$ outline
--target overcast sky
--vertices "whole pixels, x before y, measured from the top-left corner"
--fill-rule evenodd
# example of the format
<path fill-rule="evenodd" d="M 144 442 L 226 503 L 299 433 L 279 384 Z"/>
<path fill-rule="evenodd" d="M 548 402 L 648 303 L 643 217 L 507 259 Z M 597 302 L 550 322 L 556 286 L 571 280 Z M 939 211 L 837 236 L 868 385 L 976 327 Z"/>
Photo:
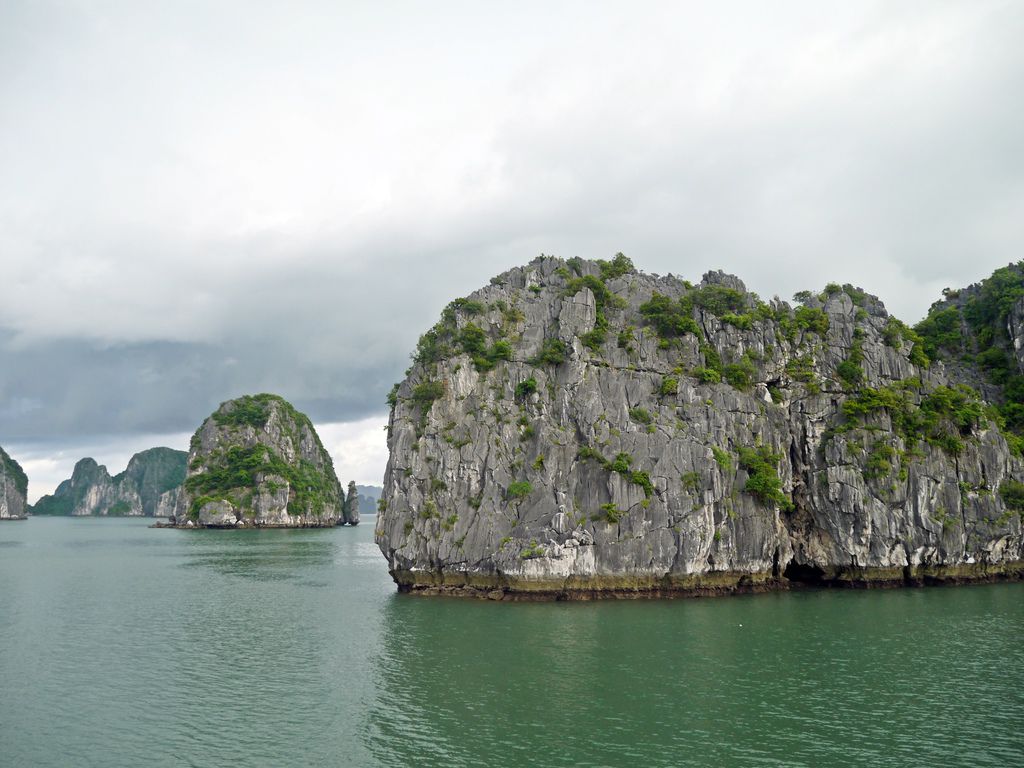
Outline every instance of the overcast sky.
<path fill-rule="evenodd" d="M 199 0 L 4 0 L 0 5 L 0 443 L 27 467 L 31 498 L 50 490 L 86 454 L 120 472 L 132 452 L 158 443 L 186 448 L 189 435 L 219 402 L 246 392 L 277 391 L 311 415 L 332 451 L 341 479 L 378 485 L 384 472 L 385 392 L 402 375 L 417 336 L 435 321 L 444 304 L 540 253 L 605 259 L 621 249 L 646 271 L 696 278 L 712 267 L 736 273 L 764 297 L 848 281 L 879 295 L 893 314 L 915 323 L 944 287 L 969 284 L 1024 255 L 1024 3 L 988 1 L 636 3 L 274 2 Z"/>

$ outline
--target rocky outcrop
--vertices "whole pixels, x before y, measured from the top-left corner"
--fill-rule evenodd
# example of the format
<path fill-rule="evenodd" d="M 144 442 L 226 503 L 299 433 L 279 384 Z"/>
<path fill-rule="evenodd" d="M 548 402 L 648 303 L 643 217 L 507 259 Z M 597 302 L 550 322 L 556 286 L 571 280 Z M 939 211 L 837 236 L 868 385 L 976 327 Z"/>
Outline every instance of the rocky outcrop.
<path fill-rule="evenodd" d="M 111 477 L 106 468 L 91 458 L 85 458 L 76 463 L 71 478 L 61 483 L 52 495 L 42 496 L 32 508 L 32 513 L 36 515 L 113 516 L 159 516 L 174 507 L 185 475 L 186 452 L 160 447 L 140 452 L 132 456 L 125 471 Z"/>
<path fill-rule="evenodd" d="M 309 527 L 332 526 L 343 521 L 344 496 L 330 456 L 324 448 L 310 420 L 277 395 L 261 394 L 224 402 L 193 435 L 189 454 L 187 475 L 171 521 L 179 527 Z"/>
<path fill-rule="evenodd" d="M 20 465 L 0 447 L 0 520 L 18 520 L 26 518 L 27 505 L 26 500 L 28 480 L 26 475 Z"/>
<path fill-rule="evenodd" d="M 829 285 L 820 295 L 801 291 L 795 307 L 776 298 L 764 303 L 735 277 L 710 271 L 699 284 L 637 272 L 622 255 L 609 263 L 542 258 L 497 277 L 486 287 L 449 305 L 438 324 L 420 340 L 411 370 L 390 396 L 389 458 L 375 536 L 400 589 L 515 596 L 573 597 L 732 591 L 786 586 L 793 581 L 841 584 L 881 584 L 1020 576 L 1023 463 L 987 402 L 964 384 L 960 369 L 924 352 L 931 341 L 889 316 L 879 300 L 852 286 Z"/>
<path fill-rule="evenodd" d="M 359 495 L 355 481 L 350 481 L 345 499 L 343 511 L 343 524 L 354 526 L 358 525 L 360 521 L 359 508 Z"/>

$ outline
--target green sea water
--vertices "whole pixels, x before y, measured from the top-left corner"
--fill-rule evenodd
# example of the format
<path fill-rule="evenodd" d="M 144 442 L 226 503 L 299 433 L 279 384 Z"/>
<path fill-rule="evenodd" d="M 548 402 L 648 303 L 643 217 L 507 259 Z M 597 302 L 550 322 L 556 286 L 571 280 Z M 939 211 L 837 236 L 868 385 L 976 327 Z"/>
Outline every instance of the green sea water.
<path fill-rule="evenodd" d="M 356 529 L 253 531 L 150 530 L 145 520 L 38 519 L 0 524 L 0 767 L 13 766 L 983 766 L 1024 766 L 1024 584 L 881 591 L 809 591 L 729 598 L 585 603 L 509 604 L 397 595 L 372 539 L 372 519 Z"/>

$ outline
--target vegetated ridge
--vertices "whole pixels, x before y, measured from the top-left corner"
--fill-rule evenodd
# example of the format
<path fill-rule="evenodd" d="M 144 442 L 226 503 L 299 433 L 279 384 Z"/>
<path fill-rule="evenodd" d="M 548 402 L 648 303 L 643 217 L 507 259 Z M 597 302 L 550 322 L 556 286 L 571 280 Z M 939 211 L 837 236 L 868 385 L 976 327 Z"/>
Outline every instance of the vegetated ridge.
<path fill-rule="evenodd" d="M 823 290 L 765 302 L 733 276 L 709 271 L 698 286 L 676 277 L 643 274 L 621 253 L 610 261 L 563 260 L 544 256 L 492 279 L 491 284 L 447 306 L 439 323 L 420 338 L 408 376 L 390 393 L 389 457 L 375 535 L 400 589 L 512 598 L 699 593 L 785 587 L 793 581 L 852 585 L 1020 578 L 1024 480 L 1024 267 L 1011 264 L 975 286 L 947 294 L 914 329 L 888 314 L 879 299 L 851 285 L 830 284 Z"/>
<path fill-rule="evenodd" d="M 179 527 L 317 527 L 359 523 L 357 492 L 352 482 L 346 499 L 334 470 L 333 463 L 308 417 L 278 395 L 245 396 L 223 403 L 198 429 L 191 439 L 186 478 L 171 523 Z"/>
<path fill-rule="evenodd" d="M 44 495 L 29 509 L 33 515 L 109 516 L 113 517 L 136 516 L 165 517 L 172 513 L 185 475 L 187 452 L 159 446 L 132 455 L 125 471 L 111 477 L 106 467 L 87 457 L 77 462 L 69 479 L 61 482 L 52 495 Z"/>

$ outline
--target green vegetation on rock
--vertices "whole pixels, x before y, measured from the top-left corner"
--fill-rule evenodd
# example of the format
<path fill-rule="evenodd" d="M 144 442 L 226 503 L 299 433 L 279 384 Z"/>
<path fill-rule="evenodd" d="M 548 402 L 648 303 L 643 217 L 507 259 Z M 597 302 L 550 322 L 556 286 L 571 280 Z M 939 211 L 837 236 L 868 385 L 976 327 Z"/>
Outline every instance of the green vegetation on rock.
<path fill-rule="evenodd" d="M 854 331 L 854 337 L 848 357 L 837 366 L 836 372 L 842 382 L 849 388 L 855 388 L 861 385 L 864 379 L 864 374 L 862 363 L 864 359 L 863 348 L 863 332 L 859 328 Z"/>
<path fill-rule="evenodd" d="M 924 350 L 930 358 L 974 362 L 983 376 L 1001 389 L 1002 396 L 994 403 L 997 425 L 1005 430 L 1007 441 L 1018 455 L 1024 454 L 1024 380 L 1014 356 L 1014 340 L 1010 338 L 1007 328 L 1009 314 L 1024 296 L 1024 261 L 999 269 L 978 284 L 962 291 L 947 291 L 945 300 L 932 306 L 927 317 L 913 329 L 922 337 Z"/>
<path fill-rule="evenodd" d="M 535 393 L 537 390 L 537 380 L 533 377 L 529 377 L 516 385 L 515 392 L 515 397 L 518 399 L 524 399 Z"/>
<path fill-rule="evenodd" d="M 482 372 L 490 371 L 498 362 L 511 360 L 512 348 L 508 341 L 501 338 L 488 346 L 488 334 L 480 327 L 472 323 L 467 323 L 457 336 L 462 352 L 470 356 L 477 371 Z"/>
<path fill-rule="evenodd" d="M 1007 509 L 1018 513 L 1024 516 L 1024 483 L 1013 480 L 1004 480 L 999 487 L 999 494 Z"/>
<path fill-rule="evenodd" d="M 962 330 L 963 320 L 959 309 L 955 305 L 941 309 L 933 309 L 925 320 L 915 326 L 914 330 L 922 339 L 923 348 L 926 355 L 931 359 L 936 359 L 944 354 L 951 355 L 959 355 L 963 349 L 964 341 Z"/>
<path fill-rule="evenodd" d="M 800 306 L 794 310 L 794 320 L 797 327 L 810 332 L 818 334 L 822 336 L 826 335 L 830 326 L 828 317 L 824 310 L 818 307 Z"/>
<path fill-rule="evenodd" d="M 484 314 L 488 309 L 479 301 L 462 298 L 451 301 L 444 310 L 440 322 L 420 337 L 413 358 L 414 362 L 430 368 L 442 360 L 457 354 L 467 354 L 472 360 L 477 371 L 485 373 L 493 369 L 498 362 L 512 360 L 512 346 L 508 339 L 503 337 L 501 329 L 495 329 L 498 337 L 491 341 L 491 331 L 485 330 L 474 322 L 467 322 L 459 330 L 459 317 L 476 317 Z M 506 323 L 516 321 L 522 314 L 515 308 L 505 304 L 501 307 L 494 306 L 501 312 Z"/>
<path fill-rule="evenodd" d="M 649 425 L 653 423 L 654 419 L 653 415 L 646 408 L 637 407 L 629 410 L 629 417 L 634 421 L 645 425 Z"/>
<path fill-rule="evenodd" d="M 602 282 L 623 276 L 627 274 L 634 273 L 636 270 L 632 261 L 622 253 L 620 252 L 615 255 L 611 261 L 603 260 L 598 259 L 597 263 L 600 271 Z"/>
<path fill-rule="evenodd" d="M 617 524 L 627 512 L 617 508 L 614 503 L 606 503 L 601 505 L 601 514 L 594 516 L 593 520 L 606 522 L 609 524 Z"/>
<path fill-rule="evenodd" d="M 306 515 L 314 518 L 339 516 L 344 505 L 344 498 L 330 459 L 308 417 L 279 396 L 265 394 L 245 397 L 224 403 L 197 432 L 193 442 L 193 458 L 184 484 L 186 513 L 190 519 L 196 520 L 202 507 L 211 502 L 224 501 L 231 503 L 246 516 L 252 516 L 255 495 L 264 491 L 275 495 L 287 484 L 289 491 L 285 509 L 289 515 Z M 279 428 L 273 434 L 259 433 L 255 440 L 243 429 L 254 426 L 257 408 L 265 409 L 260 418 L 265 426 L 273 415 Z"/>
<path fill-rule="evenodd" d="M 0 463 L 5 474 L 13 478 L 14 486 L 19 495 L 23 496 L 27 495 L 28 477 L 18 462 L 11 457 L 0 447 Z"/>
<path fill-rule="evenodd" d="M 742 446 L 738 447 L 739 467 L 749 474 L 744 490 L 754 496 L 767 506 L 776 506 L 786 512 L 792 509 L 792 502 L 782 490 L 782 482 L 778 474 L 777 468 L 781 458 L 780 454 L 774 453 L 768 446 L 758 445 L 752 448 Z"/>
<path fill-rule="evenodd" d="M 131 506 L 125 501 L 121 500 L 116 502 L 108 508 L 106 514 L 112 517 L 121 517 L 131 515 Z"/>
<path fill-rule="evenodd" d="M 744 356 L 736 363 L 726 364 L 722 369 L 721 374 L 725 381 L 735 388 L 741 391 L 746 391 L 750 389 L 757 372 L 755 365 L 748 357 Z"/>
<path fill-rule="evenodd" d="M 892 470 L 892 463 L 896 457 L 896 450 L 886 442 L 878 441 L 872 447 L 868 455 L 863 472 L 865 479 L 876 480 L 888 476 Z"/>
<path fill-rule="evenodd" d="M 915 402 L 913 395 L 920 387 L 920 382 L 913 379 L 878 388 L 865 388 L 843 403 L 842 412 L 847 420 L 847 427 L 853 426 L 861 419 L 879 411 L 887 411 L 894 431 L 903 438 L 910 451 L 922 440 L 939 447 L 954 456 L 963 450 L 963 440 L 971 436 L 985 421 L 985 409 L 977 393 L 966 385 L 935 387 L 932 391 L 921 396 L 919 404 Z"/>
<path fill-rule="evenodd" d="M 507 491 L 508 498 L 513 499 L 520 499 L 529 495 L 532 491 L 532 485 L 527 481 L 515 481 L 508 486 Z"/>
<path fill-rule="evenodd" d="M 650 300 L 640 305 L 639 310 L 646 323 L 654 328 L 659 337 L 663 339 L 677 338 L 688 334 L 692 334 L 702 338 L 702 333 L 693 316 L 693 303 L 688 294 L 673 302 L 669 297 L 655 292 Z"/>
<path fill-rule="evenodd" d="M 213 418 L 220 426 L 232 426 L 236 427 L 247 426 L 259 429 L 265 426 L 270 412 L 270 402 L 284 400 L 274 395 L 264 393 L 252 396 L 246 395 L 231 401 L 227 407 L 219 409 L 213 414 Z"/>
<path fill-rule="evenodd" d="M 590 275 L 571 278 L 568 282 L 564 291 L 565 296 L 574 295 L 586 287 L 594 293 L 596 308 L 595 323 L 593 329 L 580 337 L 583 345 L 594 351 L 599 351 L 606 340 L 609 324 L 607 313 L 608 308 L 623 308 L 626 302 L 609 290 L 606 285 L 607 280 L 633 271 L 632 263 L 621 253 L 615 258 L 625 260 L 617 266 L 615 262 L 600 262 L 601 277 Z"/>
<path fill-rule="evenodd" d="M 568 357 L 568 349 L 565 343 L 558 339 L 549 338 L 544 340 L 541 349 L 536 357 L 530 360 L 531 364 L 539 366 L 548 365 L 559 365 L 564 362 Z"/>
<path fill-rule="evenodd" d="M 327 473 L 305 460 L 290 464 L 268 446 L 259 444 L 252 446 L 232 446 L 204 457 L 204 471 L 188 478 L 185 487 L 193 497 L 189 513 L 196 516 L 202 504 L 217 500 L 226 500 L 237 506 L 249 506 L 253 491 L 262 477 L 276 476 L 288 483 L 292 493 L 288 506 L 292 514 L 322 515 L 326 505 L 338 506 L 339 502 L 337 487 Z"/>
<path fill-rule="evenodd" d="M 654 487 L 648 473 L 644 471 L 635 471 L 631 469 L 634 459 L 628 453 L 622 452 L 618 453 L 614 460 L 609 460 L 599 451 L 589 446 L 582 446 L 576 457 L 581 460 L 594 460 L 607 471 L 617 473 L 627 478 L 630 482 L 639 486 L 644 490 L 645 495 L 648 499 L 654 494 Z"/>
<path fill-rule="evenodd" d="M 728 451 L 726 451 L 716 446 L 711 446 L 711 450 L 715 461 L 723 471 L 730 472 L 732 468 L 732 458 Z"/>

